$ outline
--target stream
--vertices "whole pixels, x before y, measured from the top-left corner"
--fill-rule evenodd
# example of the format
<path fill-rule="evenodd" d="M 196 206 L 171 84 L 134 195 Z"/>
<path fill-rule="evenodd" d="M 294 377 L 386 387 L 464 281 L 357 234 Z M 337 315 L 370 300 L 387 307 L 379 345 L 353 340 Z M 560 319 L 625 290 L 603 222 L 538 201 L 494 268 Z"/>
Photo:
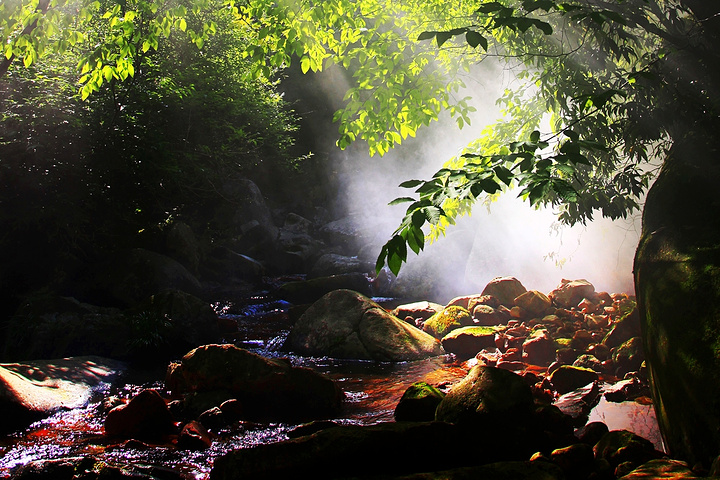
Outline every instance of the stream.
<path fill-rule="evenodd" d="M 207 479 L 214 459 L 231 450 L 285 440 L 289 431 L 297 425 L 286 424 L 262 424 L 243 422 L 215 432 L 212 447 L 201 451 L 178 450 L 172 445 L 148 445 L 134 441 L 108 445 L 103 436 L 103 421 L 108 409 L 103 405 L 114 397 L 129 398 L 142 389 L 153 388 L 167 395 L 163 381 L 165 370 L 147 371 L 130 371 L 122 377 L 120 384 L 98 390 L 87 407 L 61 412 L 33 424 L 28 428 L 0 439 L 0 478 L 9 478 L 13 469 L 32 461 L 72 456 L 92 455 L 110 461 L 171 468 L 198 480 Z M 395 406 L 406 389 L 417 381 L 448 385 L 455 383 L 464 377 L 469 367 L 448 356 L 413 362 L 387 363 L 368 361 L 355 361 L 295 356 L 279 351 L 291 327 L 288 312 L 291 304 L 261 294 L 239 304 L 215 304 L 214 308 L 224 321 L 237 323 L 237 332 L 226 336 L 222 340 L 264 356 L 289 358 L 294 365 L 309 367 L 334 379 L 346 394 L 343 410 L 335 421 L 339 423 L 366 425 L 393 420 Z M 663 449 L 652 405 L 633 402 L 611 403 L 602 398 L 590 414 L 590 421 L 604 421 L 611 430 L 628 429 L 652 441 L 658 449 Z"/>

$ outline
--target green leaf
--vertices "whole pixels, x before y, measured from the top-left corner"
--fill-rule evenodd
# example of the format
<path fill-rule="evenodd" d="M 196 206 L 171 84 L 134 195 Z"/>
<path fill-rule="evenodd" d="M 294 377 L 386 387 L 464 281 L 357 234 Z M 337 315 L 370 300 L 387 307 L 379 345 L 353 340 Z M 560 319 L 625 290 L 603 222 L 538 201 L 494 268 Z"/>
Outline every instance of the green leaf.
<path fill-rule="evenodd" d="M 488 40 L 478 32 L 470 30 L 466 34 L 466 41 L 471 47 L 475 48 L 482 45 L 483 50 L 487 51 L 488 45 Z"/>
<path fill-rule="evenodd" d="M 504 183 L 509 186 L 511 182 L 514 177 L 514 175 L 510 170 L 505 167 L 501 166 L 497 166 L 493 168 L 494 172 L 500 180 Z"/>
<path fill-rule="evenodd" d="M 413 188 L 426 182 L 419 180 L 407 180 L 409 181 L 402 182 L 399 186 L 399 187 L 406 188 Z"/>
<path fill-rule="evenodd" d="M 495 12 L 500 11 L 506 8 L 504 5 L 498 2 L 493 1 L 491 2 L 487 2 L 482 4 L 476 11 L 479 13 L 491 13 Z"/>
<path fill-rule="evenodd" d="M 411 197 L 400 197 L 395 199 L 388 203 L 389 206 L 392 206 L 404 203 L 411 202 L 415 201 L 415 199 Z"/>
<path fill-rule="evenodd" d="M 531 142 L 536 144 L 539 142 L 541 133 L 537 130 L 536 130 L 532 132 L 530 136 L 530 140 Z"/>
<path fill-rule="evenodd" d="M 435 38 L 438 32 L 434 31 L 425 31 L 427 32 L 422 32 L 418 37 L 418 41 L 421 41 L 430 39 Z"/>
<path fill-rule="evenodd" d="M 490 194 L 493 194 L 502 189 L 492 178 L 486 178 L 479 181 L 480 185 L 482 186 L 483 190 Z"/>
<path fill-rule="evenodd" d="M 576 202 L 578 198 L 577 191 L 567 182 L 563 180 L 559 179 L 554 179 L 552 182 L 552 188 L 564 201 L 569 202 Z"/>
<path fill-rule="evenodd" d="M 437 44 L 438 47 L 442 47 L 442 45 L 448 41 L 448 40 L 454 36 L 451 32 L 438 32 L 436 36 Z"/>

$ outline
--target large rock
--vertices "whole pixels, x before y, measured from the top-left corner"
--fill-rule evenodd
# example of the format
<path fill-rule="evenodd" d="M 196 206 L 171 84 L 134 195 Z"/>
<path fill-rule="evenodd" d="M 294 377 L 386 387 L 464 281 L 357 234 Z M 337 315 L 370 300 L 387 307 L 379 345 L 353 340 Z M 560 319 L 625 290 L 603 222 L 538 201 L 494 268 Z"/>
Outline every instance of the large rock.
<path fill-rule="evenodd" d="M 537 329 L 530 334 L 525 340 L 522 345 L 523 353 L 523 360 L 532 365 L 547 366 L 555 360 L 556 356 L 557 344 L 546 329 Z"/>
<path fill-rule="evenodd" d="M 443 306 L 437 303 L 425 301 L 421 301 L 397 306 L 392 312 L 393 315 L 401 319 L 405 319 L 410 316 L 414 320 L 419 319 L 426 320 L 443 309 Z"/>
<path fill-rule="evenodd" d="M 265 201 L 261 191 L 255 183 L 247 179 L 230 179 L 221 186 L 220 191 L 226 201 L 215 208 L 215 215 L 212 220 L 219 231 L 224 231 L 230 236 L 235 237 L 235 246 L 241 251 L 252 254 L 257 252 L 266 253 L 273 250 L 278 236 L 278 230 L 273 221 L 271 212 Z"/>
<path fill-rule="evenodd" d="M 595 289 L 593 285 L 585 279 L 573 280 L 569 280 L 563 279 L 560 285 L 549 294 L 549 297 L 557 307 L 568 308 L 577 306 L 584 298 L 590 297 L 595 293 Z"/>
<path fill-rule="evenodd" d="M 438 340 L 392 315 L 370 299 L 357 292 L 349 290 L 337 290 L 329 293 L 316 302 L 302 315 L 289 334 L 285 345 L 286 349 L 302 355 L 387 361 L 402 361 L 415 360 L 444 354 L 442 347 Z"/>
<path fill-rule="evenodd" d="M 490 295 L 496 298 L 503 306 L 510 307 L 514 305 L 514 299 L 527 291 L 520 281 L 514 277 L 497 277 L 489 282 L 483 290 L 481 295 Z"/>
<path fill-rule="evenodd" d="M 515 305 L 520 307 L 529 314 L 534 317 L 542 317 L 549 312 L 552 306 L 551 300 L 543 293 L 536 290 L 531 290 L 522 294 L 515 298 L 514 303 Z"/>
<path fill-rule="evenodd" d="M 432 421 L 435 417 L 435 411 L 445 395 L 442 391 L 433 386 L 421 381 L 413 384 L 404 392 L 395 409 L 394 415 L 395 421 Z"/>
<path fill-rule="evenodd" d="M 598 380 L 599 376 L 598 373 L 590 369 L 565 365 L 562 365 L 552 372 L 548 378 L 554 389 L 561 395 L 572 391 L 578 389 Z"/>
<path fill-rule="evenodd" d="M 196 348 L 185 355 L 180 364 L 171 365 L 165 385 L 174 393 L 201 393 L 216 392 L 220 402 L 232 397 L 239 401 L 246 419 L 301 420 L 328 417 L 338 412 L 344 395 L 333 381 L 307 368 L 293 367 L 286 360 L 265 358 L 232 345 L 207 345 Z"/>
<path fill-rule="evenodd" d="M 480 425 L 485 426 L 518 425 L 529 420 L 534 410 L 534 403 L 531 388 L 521 376 L 509 371 L 487 366 L 477 365 L 470 370 L 466 377 L 449 391 L 438 407 L 436 413 L 436 420 L 469 426 Z"/>
<path fill-rule="evenodd" d="M 166 437 L 177 432 L 174 419 L 165 401 L 156 390 L 146 389 L 138 393 L 127 403 L 116 407 L 109 411 L 105 420 L 104 429 L 106 436 L 127 439 L 135 439 L 143 441 L 161 441 Z"/>
<path fill-rule="evenodd" d="M 18 428 L 63 409 L 71 409 L 84 406 L 89 402 L 95 388 L 112 383 L 125 369 L 124 363 L 95 356 L 86 356 L 51 360 L 42 360 L 17 363 L 0 364 L 0 431 L 5 432 Z"/>
<path fill-rule="evenodd" d="M 559 480 L 562 474 L 556 466 L 524 463 L 525 452 L 509 449 L 497 442 L 494 433 L 471 432 L 454 425 L 440 422 L 387 422 L 369 426 L 350 425 L 334 426 L 309 435 L 281 442 L 232 451 L 216 459 L 209 480 L 233 480 L 241 478 L 311 478 L 315 479 L 354 478 L 406 478 L 471 478 Z M 482 465 L 502 460 L 516 460 L 504 468 L 500 466 Z M 421 472 L 439 472 L 437 475 Z"/>
<path fill-rule="evenodd" d="M 479 352 L 484 349 L 494 349 L 496 345 L 495 340 L 495 336 L 501 329 L 497 327 L 479 326 L 468 326 L 455 329 L 449 332 L 446 336 L 442 338 L 441 342 L 446 352 L 454 354 L 462 359 L 467 359 L 473 357 Z"/>
<path fill-rule="evenodd" d="M 423 331 L 439 339 L 441 339 L 451 331 L 457 328 L 473 325 L 473 320 L 471 315 L 465 308 L 458 306 L 449 306 L 434 315 L 424 322 L 423 327 Z"/>

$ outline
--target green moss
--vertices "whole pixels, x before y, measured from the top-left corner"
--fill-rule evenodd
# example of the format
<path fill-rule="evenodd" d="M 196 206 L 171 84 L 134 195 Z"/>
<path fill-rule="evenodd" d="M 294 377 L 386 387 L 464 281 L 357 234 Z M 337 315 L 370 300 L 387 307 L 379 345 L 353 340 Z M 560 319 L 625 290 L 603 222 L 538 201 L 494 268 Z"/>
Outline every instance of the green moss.
<path fill-rule="evenodd" d="M 426 321 L 423 328 L 424 331 L 438 338 L 442 338 L 452 330 L 464 326 L 472 325 L 472 316 L 468 310 L 459 306 L 450 306 L 435 314 Z"/>

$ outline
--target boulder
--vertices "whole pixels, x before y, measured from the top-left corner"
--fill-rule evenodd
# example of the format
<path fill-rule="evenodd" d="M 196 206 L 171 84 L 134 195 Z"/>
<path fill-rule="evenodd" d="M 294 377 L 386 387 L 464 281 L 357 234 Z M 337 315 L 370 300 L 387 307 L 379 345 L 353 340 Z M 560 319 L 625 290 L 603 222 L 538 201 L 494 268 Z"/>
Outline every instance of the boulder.
<path fill-rule="evenodd" d="M 366 232 L 359 227 L 360 220 L 357 216 L 351 215 L 330 222 L 323 225 L 319 230 L 323 240 L 328 244 L 340 246 L 343 250 L 356 253 L 364 243 L 368 240 Z"/>
<path fill-rule="evenodd" d="M 592 446 L 584 443 L 578 443 L 569 446 L 553 450 L 550 455 L 550 460 L 561 468 L 568 479 L 586 479 L 594 471 L 594 454 Z"/>
<path fill-rule="evenodd" d="M 587 385 L 598 380 L 599 376 L 597 372 L 589 369 L 565 365 L 564 364 L 551 373 L 548 378 L 554 389 L 562 395 Z"/>
<path fill-rule="evenodd" d="M 446 306 L 459 306 L 469 311 L 472 311 L 474 307 L 480 304 L 488 305 L 496 308 L 500 304 L 498 300 L 490 295 L 483 295 L 477 294 L 475 295 L 459 296 L 450 300 Z"/>
<path fill-rule="evenodd" d="M 641 325 L 638 311 L 636 307 L 629 313 L 621 317 L 620 319 L 613 323 L 610 329 L 601 342 L 611 349 L 621 345 L 631 338 L 641 336 Z"/>
<path fill-rule="evenodd" d="M 514 299 L 527 291 L 520 281 L 513 277 L 497 277 L 489 282 L 483 290 L 481 295 L 490 295 L 496 298 L 500 304 L 509 307 L 514 306 Z"/>
<path fill-rule="evenodd" d="M 454 354 L 461 359 L 473 358 L 477 353 L 484 349 L 491 349 L 495 348 L 495 336 L 501 329 L 496 327 L 478 326 L 469 326 L 455 329 L 449 332 L 441 341 L 443 347 L 446 352 Z"/>
<path fill-rule="evenodd" d="M 109 437 L 116 437 L 126 439 L 135 439 L 143 441 L 162 441 L 166 436 L 177 433 L 174 419 L 164 399 L 155 390 L 147 389 L 137 394 L 126 404 L 114 408 L 108 412 L 104 425 L 105 435 Z"/>
<path fill-rule="evenodd" d="M 394 412 L 394 417 L 396 421 L 431 421 L 435 418 L 435 414 L 437 407 L 444 397 L 444 393 L 435 387 L 425 382 L 420 381 L 413 384 L 405 391 L 398 403 Z"/>
<path fill-rule="evenodd" d="M 644 360 L 642 341 L 641 337 L 635 337 L 630 339 L 617 348 L 612 355 L 612 357 L 616 370 L 615 374 L 619 377 L 623 377 L 626 373 L 639 370 Z"/>
<path fill-rule="evenodd" d="M 536 290 L 530 290 L 520 295 L 514 299 L 514 305 L 520 307 L 532 317 L 543 317 L 552 307 L 551 300 L 543 293 Z"/>
<path fill-rule="evenodd" d="M 444 352 L 438 340 L 407 323 L 395 317 L 370 299 L 359 293 L 351 290 L 337 290 L 327 294 L 308 308 L 296 323 L 288 335 L 284 348 L 301 355 L 386 361 L 407 361 L 442 355 Z"/>
<path fill-rule="evenodd" d="M 8 363 L 0 364 L 0 409 L 3 413 L 0 417 L 0 432 L 7 432 L 28 425 L 32 422 L 63 409 L 70 409 L 82 407 L 90 401 L 94 389 L 112 383 L 126 368 L 124 364 L 114 360 L 93 356 L 86 356 L 49 360 L 42 360 L 17 363 Z"/>
<path fill-rule="evenodd" d="M 326 377 L 307 368 L 293 367 L 287 360 L 266 358 L 229 344 L 221 345 L 200 346 L 185 355 L 180 363 L 170 366 L 165 386 L 175 393 L 192 393 L 210 400 L 209 404 L 196 409 L 202 411 L 221 404 L 230 398 L 238 399 L 245 419 L 289 421 L 322 418 L 336 414 L 341 405 L 344 395 L 336 384 Z M 189 402 L 203 400 L 189 396 Z"/>
<path fill-rule="evenodd" d="M 525 340 L 522 345 L 523 353 L 522 357 L 525 362 L 534 365 L 543 366 L 547 366 L 555 360 L 557 346 L 554 340 L 550 335 L 546 329 L 537 329 L 530 334 Z"/>
<path fill-rule="evenodd" d="M 591 283 L 584 279 L 574 280 L 569 280 L 563 279 L 560 285 L 549 294 L 549 297 L 556 306 L 563 308 L 577 307 L 580 302 L 585 298 L 594 296 L 595 288 Z"/>
<path fill-rule="evenodd" d="M 481 304 L 476 304 L 472 311 L 472 316 L 475 324 L 482 326 L 489 326 L 505 324 L 510 318 L 508 313 L 495 308 L 489 305 Z"/>
<path fill-rule="evenodd" d="M 411 316 L 414 319 L 421 318 L 422 320 L 426 320 L 435 314 L 439 312 L 445 307 L 441 305 L 433 302 L 423 301 L 397 306 L 392 312 L 393 315 L 401 319 L 404 319 Z"/>
<path fill-rule="evenodd" d="M 446 335 L 452 330 L 460 327 L 473 325 L 473 321 L 469 312 L 464 308 L 457 306 L 451 306 L 445 308 L 428 319 L 423 323 L 423 331 L 439 339 L 443 338 Z"/>
<path fill-rule="evenodd" d="M 534 402 L 531 388 L 522 377 L 510 371 L 476 364 L 470 371 L 467 376 L 450 390 L 439 405 L 436 412 L 436 420 L 456 424 L 470 426 L 481 425 L 485 428 L 494 425 L 500 427 L 517 426 L 527 421 L 531 416 L 534 410 Z"/>
<path fill-rule="evenodd" d="M 178 438 L 177 448 L 184 450 L 194 450 L 192 451 L 204 450 L 210 447 L 212 443 L 212 439 L 209 433 L 201 423 L 197 421 L 191 421 L 184 425 Z"/>
<path fill-rule="evenodd" d="M 267 253 L 274 248 L 278 235 L 278 229 L 273 222 L 272 215 L 258 186 L 249 179 L 229 179 L 220 187 L 220 192 L 226 201 L 214 207 L 214 216 L 212 220 L 218 231 L 224 231 L 230 237 L 234 237 L 234 245 L 240 251 L 251 254 L 258 253 Z"/>

